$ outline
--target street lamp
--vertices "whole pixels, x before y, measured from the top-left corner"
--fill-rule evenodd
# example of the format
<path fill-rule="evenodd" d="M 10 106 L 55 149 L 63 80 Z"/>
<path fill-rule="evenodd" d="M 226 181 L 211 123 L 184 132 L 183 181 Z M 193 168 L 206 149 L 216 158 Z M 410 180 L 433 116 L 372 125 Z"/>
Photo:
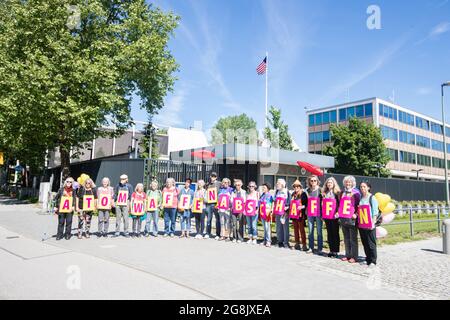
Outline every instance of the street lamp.
<path fill-rule="evenodd" d="M 419 172 L 423 171 L 423 169 L 412 169 L 411 171 L 418 173 L 417 174 L 417 180 L 419 180 Z"/>
<path fill-rule="evenodd" d="M 441 85 L 441 98 L 442 112 L 443 132 L 444 152 L 445 172 L 445 180 L 446 200 L 446 205 L 449 206 L 450 204 L 449 198 L 448 171 L 447 155 L 446 134 L 446 123 L 445 119 L 444 98 L 444 87 L 449 86 L 450 86 L 450 81 L 446 82 Z"/>
<path fill-rule="evenodd" d="M 379 179 L 380 177 L 380 169 L 385 167 L 383 166 L 385 165 L 383 165 L 379 163 L 376 164 L 371 167 L 377 168 L 378 176 Z"/>

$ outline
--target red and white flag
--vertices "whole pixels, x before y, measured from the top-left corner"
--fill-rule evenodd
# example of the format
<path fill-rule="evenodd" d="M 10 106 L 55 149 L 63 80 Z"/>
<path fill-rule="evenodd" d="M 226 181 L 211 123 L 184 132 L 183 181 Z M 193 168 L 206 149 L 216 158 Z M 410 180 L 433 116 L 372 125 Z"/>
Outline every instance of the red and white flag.
<path fill-rule="evenodd" d="M 256 69 L 258 75 L 261 75 L 265 73 L 266 72 L 267 62 L 267 57 L 265 57 L 261 63 L 260 63 Z"/>

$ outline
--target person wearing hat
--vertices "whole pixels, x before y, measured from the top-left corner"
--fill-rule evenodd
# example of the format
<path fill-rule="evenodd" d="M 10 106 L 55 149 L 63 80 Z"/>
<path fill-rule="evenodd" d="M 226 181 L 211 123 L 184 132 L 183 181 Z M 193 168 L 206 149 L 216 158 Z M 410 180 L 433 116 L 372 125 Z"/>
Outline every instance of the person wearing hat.
<path fill-rule="evenodd" d="M 292 185 L 294 190 L 291 197 L 292 200 L 300 200 L 302 208 L 301 211 L 301 216 L 298 218 L 293 218 L 292 223 L 294 227 L 294 231 L 295 245 L 294 249 L 300 250 L 300 238 L 301 240 L 302 250 L 307 251 L 305 226 L 306 222 L 306 211 L 308 199 L 306 192 L 304 192 L 303 186 L 299 180 L 296 180 Z"/>
<path fill-rule="evenodd" d="M 125 173 L 120 176 L 120 182 L 116 186 L 114 192 L 114 200 L 117 203 L 117 198 L 120 191 L 128 191 L 127 201 L 126 205 L 121 204 L 119 205 L 116 203 L 115 209 L 116 217 L 116 231 L 114 237 L 118 237 L 120 234 L 120 227 L 123 218 L 124 226 L 124 236 L 128 238 L 129 236 L 128 230 L 129 216 L 129 208 L 131 200 L 131 197 L 133 193 L 133 189 L 132 185 L 128 183 L 128 177 Z"/>
<path fill-rule="evenodd" d="M 212 234 L 212 219 L 214 214 L 216 229 L 216 234 L 215 238 L 216 240 L 220 239 L 221 231 L 220 218 L 217 207 L 217 202 L 215 203 L 206 203 L 205 209 L 207 216 L 207 221 L 206 234 L 204 238 L 209 238 Z M 216 188 L 217 196 L 221 187 L 221 182 L 217 178 L 217 172 L 211 172 L 210 176 L 210 180 L 206 187 L 207 192 L 208 194 L 208 189 L 212 188 Z"/>

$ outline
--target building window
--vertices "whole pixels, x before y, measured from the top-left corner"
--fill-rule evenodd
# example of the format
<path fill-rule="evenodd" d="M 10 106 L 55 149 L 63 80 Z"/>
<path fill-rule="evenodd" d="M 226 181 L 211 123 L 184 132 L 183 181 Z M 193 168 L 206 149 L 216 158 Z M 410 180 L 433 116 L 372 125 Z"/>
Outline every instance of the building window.
<path fill-rule="evenodd" d="M 269 183 L 271 185 L 272 189 L 275 189 L 276 185 L 275 187 L 274 175 L 264 175 L 263 178 L 263 183 Z"/>
<path fill-rule="evenodd" d="M 417 164 L 419 165 L 426 166 L 430 167 L 431 165 L 431 157 L 429 156 L 418 154 L 417 155 Z"/>
<path fill-rule="evenodd" d="M 431 139 L 429 138 L 423 137 L 425 136 L 416 135 L 416 145 L 421 147 L 428 148 L 428 149 L 431 148 Z"/>
<path fill-rule="evenodd" d="M 398 141 L 398 133 L 397 129 L 394 129 L 390 127 L 384 126 L 380 126 L 382 133 L 384 139 L 388 139 L 394 141 Z"/>
<path fill-rule="evenodd" d="M 398 161 L 398 150 L 387 148 L 387 152 L 392 162 L 393 161 Z"/>
<path fill-rule="evenodd" d="M 331 111 L 330 112 L 330 122 L 332 123 L 336 123 L 337 121 L 337 111 L 335 110 Z"/>
<path fill-rule="evenodd" d="M 382 116 L 390 119 L 397 120 L 397 109 L 387 106 L 383 104 L 381 104 L 380 103 L 379 108 L 380 109 L 379 114 Z"/>
<path fill-rule="evenodd" d="M 347 120 L 347 116 L 346 109 L 344 108 L 342 109 L 340 109 L 339 112 L 339 121 L 341 122 Z"/>
<path fill-rule="evenodd" d="M 431 131 L 438 134 L 442 135 L 443 133 L 443 126 L 433 122 L 431 122 Z"/>
<path fill-rule="evenodd" d="M 330 121 L 329 117 L 330 113 L 328 112 L 324 112 L 322 118 L 323 125 L 324 124 L 328 124 Z"/>
<path fill-rule="evenodd" d="M 416 154 L 404 151 L 400 151 L 400 162 L 414 164 L 416 164 Z"/>
<path fill-rule="evenodd" d="M 364 105 L 359 105 L 355 107 L 356 111 L 355 111 L 357 119 L 358 118 L 363 118 L 364 116 Z"/>
<path fill-rule="evenodd" d="M 323 141 L 323 132 L 316 132 L 315 135 L 315 143 L 317 144 L 321 144 Z"/>
<path fill-rule="evenodd" d="M 447 148 L 445 149 L 447 149 L 447 153 L 450 153 L 450 144 L 447 144 Z"/>
<path fill-rule="evenodd" d="M 408 132 L 407 132 L 400 130 L 399 133 L 399 141 L 405 143 L 415 145 L 415 135 Z"/>
<path fill-rule="evenodd" d="M 443 169 L 445 168 L 445 164 L 444 159 L 438 158 L 434 158 L 433 156 L 432 161 L 432 163 L 434 168 L 439 168 Z"/>
<path fill-rule="evenodd" d="M 322 113 L 319 113 L 315 115 L 315 125 L 321 125 L 322 123 Z"/>
<path fill-rule="evenodd" d="M 355 117 L 355 107 L 350 107 L 348 108 L 347 109 L 347 118 L 350 119 L 351 117 Z"/>
<path fill-rule="evenodd" d="M 373 104 L 371 103 L 369 104 L 365 104 L 364 109 L 365 107 L 365 117 L 371 117 L 373 114 Z"/>
<path fill-rule="evenodd" d="M 323 142 L 329 142 L 330 140 L 330 132 L 328 131 L 324 131 L 322 136 L 323 138 Z"/>
<path fill-rule="evenodd" d="M 429 131 L 430 130 L 430 126 L 429 121 L 419 117 L 416 117 L 416 127 Z"/>
<path fill-rule="evenodd" d="M 315 143 L 315 133 L 309 133 L 309 144 L 311 145 Z"/>
<path fill-rule="evenodd" d="M 432 149 L 438 151 L 444 152 L 444 144 L 443 142 L 432 139 L 431 141 Z"/>
<path fill-rule="evenodd" d="M 314 126 L 315 124 L 315 120 L 314 122 L 315 118 L 315 115 L 311 114 L 313 115 L 309 115 L 309 126 Z"/>
<path fill-rule="evenodd" d="M 409 125 L 414 126 L 414 115 L 402 111 L 398 111 L 399 121 L 401 122 Z"/>
<path fill-rule="evenodd" d="M 450 128 L 448 127 L 446 127 L 446 136 L 449 137 L 450 137 Z"/>

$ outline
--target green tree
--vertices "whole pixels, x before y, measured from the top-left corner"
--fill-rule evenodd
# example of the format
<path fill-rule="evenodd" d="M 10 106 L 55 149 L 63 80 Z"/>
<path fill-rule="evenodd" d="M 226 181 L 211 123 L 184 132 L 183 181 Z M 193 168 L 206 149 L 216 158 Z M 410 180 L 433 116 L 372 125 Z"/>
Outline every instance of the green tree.
<path fill-rule="evenodd" d="M 269 126 L 265 128 L 264 134 L 266 139 L 270 141 L 271 146 L 282 149 L 287 150 L 294 150 L 292 138 L 289 134 L 289 130 L 288 126 L 281 118 L 281 109 L 271 106 L 269 110 L 270 116 L 267 117 L 269 124 Z"/>
<path fill-rule="evenodd" d="M 167 46 L 179 19 L 173 13 L 166 13 L 142 0 L 45 0 L 38 1 L 2 0 L 0 6 L 0 148 L 4 148 L 9 157 L 30 160 L 39 158 L 37 162 L 42 162 L 47 149 L 52 150 L 58 147 L 61 154 L 61 163 L 64 177 L 69 174 L 70 151 L 79 148 L 96 137 L 111 135 L 101 126 L 114 124 L 117 129 L 112 135 L 120 135 L 131 123 L 130 108 L 132 94 L 138 95 L 141 102 L 140 106 L 152 116 L 163 106 L 163 100 L 168 91 L 172 90 L 175 79 L 173 75 L 178 67 Z"/>
<path fill-rule="evenodd" d="M 377 176 L 380 169 L 380 175 L 387 176 L 391 173 L 385 168 L 378 169 L 377 166 L 385 166 L 390 160 L 380 129 L 371 124 L 359 119 L 351 118 L 348 125 L 336 125 L 334 124 L 330 127 L 332 146 L 325 147 L 323 154 L 334 157 L 335 159 L 335 168 L 329 171 L 336 173 L 370 176 Z"/>
<path fill-rule="evenodd" d="M 249 117 L 245 114 L 240 114 L 242 115 L 231 116 L 220 118 L 214 126 L 211 133 L 212 139 L 212 144 L 234 143 L 253 144 L 257 144 L 258 138 L 258 133 L 256 127 L 256 121 Z"/>
<path fill-rule="evenodd" d="M 141 140 L 139 144 L 140 144 L 142 152 L 140 152 L 140 157 L 143 158 L 149 158 L 149 153 L 150 139 L 151 141 L 151 158 L 156 160 L 159 156 L 159 149 L 158 140 L 156 137 L 157 132 L 158 134 L 158 130 L 154 127 L 152 123 L 151 122 L 146 125 L 144 129 L 145 133 L 144 137 Z"/>

